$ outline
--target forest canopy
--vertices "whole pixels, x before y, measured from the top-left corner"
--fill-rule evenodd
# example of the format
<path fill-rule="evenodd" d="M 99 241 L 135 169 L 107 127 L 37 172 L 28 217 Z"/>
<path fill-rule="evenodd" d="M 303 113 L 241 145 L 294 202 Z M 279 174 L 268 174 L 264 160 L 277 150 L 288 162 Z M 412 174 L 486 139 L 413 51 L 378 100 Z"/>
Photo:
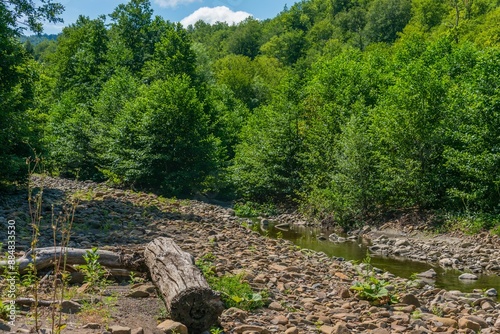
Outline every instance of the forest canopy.
<path fill-rule="evenodd" d="M 50 173 L 157 192 L 167 196 L 190 196 L 199 192 L 225 199 L 292 205 L 310 216 L 348 226 L 387 212 L 419 210 L 488 216 L 487 228 L 500 224 L 500 4 L 499 0 L 302 0 L 268 20 L 247 19 L 237 25 L 197 23 L 187 28 L 154 15 L 149 0 L 133 0 L 94 20 L 81 15 L 75 23 L 65 27 L 57 39 L 20 40 L 23 25 L 40 33 L 42 20 L 57 21 L 63 7 L 48 0 L 39 9 L 30 1 L 0 1 L 0 160 L 1 180 L 4 185 L 26 179 L 25 159 L 36 151 Z"/>

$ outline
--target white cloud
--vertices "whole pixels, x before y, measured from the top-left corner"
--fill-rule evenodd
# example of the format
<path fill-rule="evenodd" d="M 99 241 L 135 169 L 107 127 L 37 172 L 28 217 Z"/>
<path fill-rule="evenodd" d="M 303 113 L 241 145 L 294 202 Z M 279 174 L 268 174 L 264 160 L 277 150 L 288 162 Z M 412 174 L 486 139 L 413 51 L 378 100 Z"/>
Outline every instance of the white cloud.
<path fill-rule="evenodd" d="M 186 27 L 197 22 L 197 21 L 201 20 L 207 23 L 212 24 L 219 22 L 226 22 L 229 24 L 235 24 L 240 22 L 244 20 L 248 17 L 253 15 L 243 11 L 239 11 L 235 12 L 227 7 L 223 6 L 218 6 L 213 8 L 207 7 L 202 7 L 180 21 L 183 26 Z"/>
<path fill-rule="evenodd" d="M 186 4 L 202 1 L 200 0 L 154 0 L 154 4 L 155 3 L 161 7 L 165 8 L 168 7 L 174 8 L 181 4 Z"/>

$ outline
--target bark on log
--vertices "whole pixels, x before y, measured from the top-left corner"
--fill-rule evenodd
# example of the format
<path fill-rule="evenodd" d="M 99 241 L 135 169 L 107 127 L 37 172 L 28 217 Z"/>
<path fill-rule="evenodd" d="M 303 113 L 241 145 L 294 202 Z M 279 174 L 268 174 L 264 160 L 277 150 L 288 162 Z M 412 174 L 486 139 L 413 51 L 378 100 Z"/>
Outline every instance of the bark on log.
<path fill-rule="evenodd" d="M 38 271 L 48 268 L 54 265 L 54 259 L 59 257 L 61 253 L 66 253 L 66 265 L 80 265 L 85 264 L 84 256 L 88 250 L 84 249 L 57 247 L 48 247 L 46 248 L 38 248 L 33 251 L 29 251 L 22 257 L 16 260 L 16 262 L 19 266 L 19 272 L 22 274 L 26 273 L 28 265 L 35 260 L 36 267 Z M 105 250 L 98 250 L 97 253 L 99 256 L 99 263 L 105 267 L 114 268 L 124 268 L 137 271 L 141 271 L 126 261 L 126 260 L 121 254 Z M 0 261 L 0 268 L 5 267 L 8 265 L 7 261 Z"/>
<path fill-rule="evenodd" d="M 194 258 L 189 253 L 185 252 L 170 238 L 160 237 L 149 243 L 144 252 L 145 261 L 151 273 L 152 280 L 164 297 L 167 309 L 170 313 L 172 320 L 181 322 L 188 327 L 189 333 L 197 334 L 209 329 L 213 325 L 217 323 L 219 317 L 223 310 L 223 306 L 219 296 L 211 289 L 200 271 L 194 264 Z"/>

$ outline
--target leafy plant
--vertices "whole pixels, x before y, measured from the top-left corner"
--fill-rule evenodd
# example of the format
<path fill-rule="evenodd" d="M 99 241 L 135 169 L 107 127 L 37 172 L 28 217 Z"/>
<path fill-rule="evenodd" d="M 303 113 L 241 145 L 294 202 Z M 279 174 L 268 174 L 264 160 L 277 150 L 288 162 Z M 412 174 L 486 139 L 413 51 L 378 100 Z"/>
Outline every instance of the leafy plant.
<path fill-rule="evenodd" d="M 375 305 L 381 305 L 388 304 L 397 303 L 397 298 L 387 290 L 386 286 L 390 283 L 383 280 L 380 280 L 373 276 L 365 278 L 362 282 L 356 282 L 352 285 L 350 289 L 357 292 L 358 297 L 361 299 L 367 300 L 371 302 Z"/>
<path fill-rule="evenodd" d="M 249 201 L 244 202 L 239 202 L 235 203 L 233 208 L 237 216 L 242 217 L 256 217 L 264 215 L 264 216 L 275 215 L 277 211 L 275 206 L 273 204 L 269 203 L 260 204 L 255 202 Z"/>
<path fill-rule="evenodd" d="M 213 262 L 215 258 L 213 254 L 208 253 L 195 262 L 204 275 L 212 289 L 221 293 L 223 301 L 226 307 L 237 307 L 246 310 L 256 309 L 265 305 L 267 301 L 267 292 L 264 291 L 259 293 L 253 291 L 252 287 L 248 283 L 243 280 L 245 274 L 216 276 L 215 269 Z"/>
<path fill-rule="evenodd" d="M 237 307 L 244 310 L 250 310 L 259 308 L 264 306 L 266 302 L 267 293 L 263 292 L 259 293 L 254 292 L 250 285 L 243 281 L 244 274 L 237 275 L 226 275 L 219 277 L 215 277 L 209 280 L 209 283 L 214 290 L 219 291 L 222 295 L 222 299 L 226 307 Z"/>
<path fill-rule="evenodd" d="M 222 329 L 218 327 L 212 327 L 210 330 L 210 334 L 221 334 L 223 333 L 223 329 Z"/>
<path fill-rule="evenodd" d="M 98 249 L 95 247 L 90 250 L 89 249 L 83 257 L 86 263 L 87 264 L 78 266 L 78 269 L 85 275 L 84 281 L 88 284 L 90 289 L 101 291 L 108 283 L 107 278 L 108 274 L 107 270 L 103 268 L 99 262 L 99 258 Z"/>
<path fill-rule="evenodd" d="M 0 300 L 0 319 L 5 319 L 6 321 L 9 310 L 5 304 Z"/>
<path fill-rule="evenodd" d="M 360 274 L 363 276 L 361 281 L 357 281 L 349 288 L 352 290 L 357 292 L 357 296 L 361 299 L 367 300 L 371 302 L 375 305 L 393 304 L 398 302 L 397 297 L 393 294 L 386 288 L 390 283 L 383 280 L 380 280 L 376 277 L 374 275 L 372 270 L 373 268 L 371 264 L 371 258 L 368 253 L 363 261 L 365 268 L 365 272 Z"/>

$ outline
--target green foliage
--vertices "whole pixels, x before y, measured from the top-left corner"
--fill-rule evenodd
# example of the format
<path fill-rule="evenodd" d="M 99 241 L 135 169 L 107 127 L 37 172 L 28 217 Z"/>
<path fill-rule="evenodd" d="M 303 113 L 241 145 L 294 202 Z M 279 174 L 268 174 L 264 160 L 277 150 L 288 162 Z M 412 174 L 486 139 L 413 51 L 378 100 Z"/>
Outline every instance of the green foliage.
<path fill-rule="evenodd" d="M 38 148 L 38 140 L 36 130 L 37 125 L 30 117 L 29 109 L 33 107 L 35 95 L 36 65 L 20 43 L 15 40 L 15 35 L 10 29 L 6 18 L 9 14 L 4 7 L 5 3 L 0 3 L 0 50 L 1 54 L 0 71 L 1 78 L 0 85 L 0 183 L 20 181 L 26 176 L 26 168 L 25 161 L 32 153 L 32 148 Z"/>
<path fill-rule="evenodd" d="M 185 196 L 198 192 L 255 203 L 297 203 L 305 213 L 348 226 L 384 212 L 429 209 L 482 219 L 456 225 L 472 225 L 472 230 L 496 228 L 495 217 L 500 211 L 499 150 L 499 27 L 500 7 L 498 1 L 392 0 L 357 1 L 343 0 L 304 0 L 296 3 L 265 22 L 250 18 L 234 26 L 220 21 L 213 25 L 200 21 L 187 29 L 154 16 L 150 0 L 131 0 L 112 11 L 110 24 L 105 24 L 105 15 L 92 20 L 83 16 L 65 29 L 57 41 L 29 38 L 24 47 L 17 39 L 23 18 L 34 32 L 41 28 L 42 18 L 54 22 L 63 7 L 48 0 L 40 7 L 28 0 L 0 2 L 0 74 L 0 182 L 11 184 L 26 177 L 24 161 L 34 150 L 47 156 L 49 170 L 57 174 L 147 189 L 168 195 Z M 236 208 L 246 215 L 254 213 L 255 207 L 246 204 Z"/>
<path fill-rule="evenodd" d="M 267 293 L 263 291 L 259 293 L 255 293 L 249 284 L 244 281 L 244 274 L 236 275 L 231 275 L 227 274 L 222 276 L 217 276 L 213 264 L 213 260 L 216 258 L 210 252 L 196 261 L 196 264 L 200 269 L 204 275 L 212 289 L 221 293 L 223 302 L 227 308 L 236 307 L 246 310 L 256 309 L 264 306 L 267 302 Z"/>
<path fill-rule="evenodd" d="M 254 202 L 248 201 L 243 202 L 236 202 L 233 208 L 237 216 L 242 217 L 271 216 L 277 214 L 276 206 L 271 203 L 266 203 L 262 204 Z"/>
<path fill-rule="evenodd" d="M 42 21 L 46 20 L 52 23 L 59 23 L 63 21 L 62 19 L 58 17 L 64 11 L 64 7 L 62 4 L 49 0 L 43 1 L 41 5 L 31 0 L 8 0 L 0 2 L 0 14 L 2 17 L 2 25 L 5 25 L 7 29 L 17 34 L 28 28 L 35 33 L 41 33 L 43 29 Z"/>
<path fill-rule="evenodd" d="M 86 100 L 96 95 L 100 89 L 103 81 L 108 43 L 108 37 L 105 24 L 105 17 L 103 16 L 91 21 L 88 17 L 80 16 L 75 23 L 63 29 L 62 33 L 58 40 L 57 47 L 54 54 L 49 57 L 51 63 L 54 67 L 53 72 L 56 76 L 56 92 L 59 97 L 64 92 L 72 89 L 78 94 L 78 103 L 86 103 Z M 77 91 L 73 88 L 78 87 Z"/>
<path fill-rule="evenodd" d="M 266 293 L 263 292 L 259 293 L 255 293 L 249 284 L 244 281 L 244 274 L 238 275 L 226 275 L 208 280 L 210 285 L 215 291 L 221 292 L 223 302 L 227 308 L 236 307 L 245 310 L 250 310 L 263 307 L 266 303 Z"/>
<path fill-rule="evenodd" d="M 78 268 L 84 275 L 84 282 L 88 284 L 88 289 L 95 291 L 100 291 L 108 285 L 107 277 L 108 275 L 108 271 L 102 267 L 99 262 L 99 258 L 98 249 L 95 247 L 90 250 L 87 250 L 86 254 L 83 257 L 85 261 L 85 265 L 79 265 Z"/>
<path fill-rule="evenodd" d="M 398 301 L 397 297 L 393 294 L 386 288 L 390 283 L 383 280 L 379 280 L 374 274 L 372 270 L 371 261 L 369 254 L 368 253 L 363 262 L 365 267 L 364 272 L 361 277 L 363 277 L 361 281 L 355 281 L 353 285 L 349 288 L 352 290 L 357 292 L 357 296 L 361 299 L 368 300 L 374 305 L 381 305 L 397 303 Z"/>
<path fill-rule="evenodd" d="M 10 309 L 0 300 L 0 319 L 7 320 L 7 317 L 9 313 Z"/>
<path fill-rule="evenodd" d="M 294 103 L 288 99 L 285 92 L 276 97 L 272 104 L 255 110 L 248 120 L 241 133 L 241 142 L 237 145 L 234 164 L 231 168 L 234 182 L 238 189 L 238 194 L 246 199 L 251 199 L 261 202 L 279 201 L 293 198 L 300 187 L 300 179 L 299 174 L 300 166 L 299 155 L 301 148 L 301 124 L 300 111 Z M 292 81 L 288 78 L 285 85 Z M 285 90 L 290 88 L 285 86 Z"/>
<path fill-rule="evenodd" d="M 78 103 L 78 94 L 75 90 L 71 90 L 64 93 L 58 103 L 53 105 L 49 113 L 46 135 L 44 139 L 45 145 L 49 149 L 50 159 L 48 163 L 48 167 L 64 176 L 80 177 L 84 179 L 91 179 L 95 177 L 97 172 L 97 164 L 96 160 L 95 149 L 92 143 L 95 133 L 92 115 L 86 106 Z"/>
<path fill-rule="evenodd" d="M 126 184 L 154 190 L 170 195 L 184 195 L 192 193 L 216 167 L 217 140 L 208 131 L 207 115 L 203 113 L 203 105 L 198 99 L 195 89 L 190 86 L 190 80 L 185 76 L 180 77 L 172 77 L 167 81 L 157 81 L 141 87 L 136 98 L 126 103 L 111 129 L 106 158 L 113 163 L 106 168 Z"/>

